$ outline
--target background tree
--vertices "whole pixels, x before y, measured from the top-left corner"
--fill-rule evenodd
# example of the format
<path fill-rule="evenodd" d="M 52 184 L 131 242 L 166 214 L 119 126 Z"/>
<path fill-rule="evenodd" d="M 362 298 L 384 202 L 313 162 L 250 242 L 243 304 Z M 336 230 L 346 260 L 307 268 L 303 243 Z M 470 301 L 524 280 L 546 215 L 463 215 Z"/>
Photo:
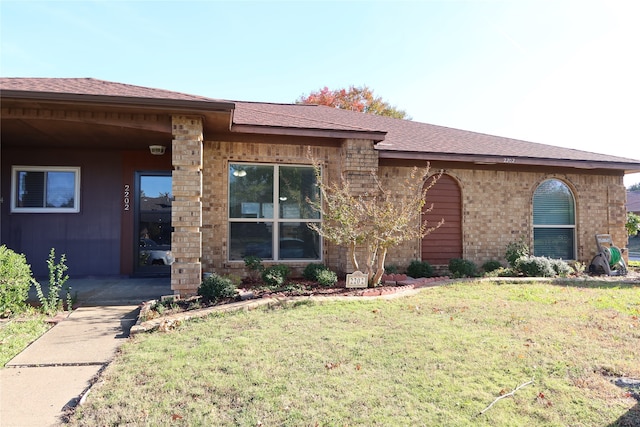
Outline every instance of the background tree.
<path fill-rule="evenodd" d="M 376 187 L 372 192 L 361 195 L 354 195 L 347 180 L 343 176 L 340 181 L 328 184 L 324 183 L 320 175 L 321 170 L 318 162 L 313 160 L 319 188 L 322 196 L 320 201 L 307 200 L 313 208 L 321 213 L 323 220 L 321 224 L 311 222 L 308 226 L 326 239 L 338 245 L 347 245 L 350 260 L 355 270 L 361 271 L 362 266 L 357 257 L 357 247 L 365 248 L 366 259 L 364 265 L 371 286 L 377 286 L 385 270 L 384 266 L 388 250 L 407 240 L 422 238 L 443 224 L 444 219 L 431 228 L 422 215 L 432 210 L 433 204 L 425 209 L 425 198 L 427 192 L 437 181 L 443 172 L 431 176 L 430 166 L 420 169 L 414 167 L 408 178 L 403 182 L 401 190 L 391 192 L 384 188 L 376 174 L 372 172 Z"/>
<path fill-rule="evenodd" d="M 386 102 L 380 97 L 374 95 L 373 90 L 366 86 L 356 87 L 352 85 L 347 89 L 330 90 L 327 86 L 316 92 L 312 92 L 308 95 L 301 95 L 295 102 L 299 104 L 311 104 L 324 105 L 347 110 L 379 115 L 402 119 L 411 119 L 404 110 L 400 110 Z"/>
<path fill-rule="evenodd" d="M 640 191 L 640 183 L 635 183 L 627 188 L 628 191 Z"/>
<path fill-rule="evenodd" d="M 627 220 L 625 226 L 629 237 L 633 237 L 637 235 L 640 230 L 640 216 L 632 212 L 627 212 Z"/>

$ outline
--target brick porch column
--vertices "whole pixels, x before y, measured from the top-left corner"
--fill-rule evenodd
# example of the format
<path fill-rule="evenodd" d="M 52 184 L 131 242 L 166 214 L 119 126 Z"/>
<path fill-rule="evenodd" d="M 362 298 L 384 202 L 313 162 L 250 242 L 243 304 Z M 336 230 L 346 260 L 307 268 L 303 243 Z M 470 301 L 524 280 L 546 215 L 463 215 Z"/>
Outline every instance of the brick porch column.
<path fill-rule="evenodd" d="M 203 130 L 202 117 L 180 116 L 172 116 L 172 131 L 173 135 L 172 148 L 172 189 L 174 199 L 172 205 L 172 251 L 176 260 L 171 267 L 171 287 L 174 293 L 184 295 L 195 295 L 201 283 L 201 254 L 202 198 Z"/>
<path fill-rule="evenodd" d="M 352 192 L 356 195 L 364 194 L 376 188 L 375 181 L 370 171 L 378 171 L 378 154 L 375 150 L 373 141 L 362 139 L 348 139 L 343 141 L 341 148 L 341 162 L 342 168 L 341 172 L 349 183 Z M 341 253 L 340 262 L 347 273 L 353 272 L 353 267 L 348 256 L 348 251 L 345 250 Z M 357 257 L 360 264 L 360 270 L 364 271 L 366 267 L 364 264 L 366 257 L 365 250 L 361 249 L 356 251 Z"/>

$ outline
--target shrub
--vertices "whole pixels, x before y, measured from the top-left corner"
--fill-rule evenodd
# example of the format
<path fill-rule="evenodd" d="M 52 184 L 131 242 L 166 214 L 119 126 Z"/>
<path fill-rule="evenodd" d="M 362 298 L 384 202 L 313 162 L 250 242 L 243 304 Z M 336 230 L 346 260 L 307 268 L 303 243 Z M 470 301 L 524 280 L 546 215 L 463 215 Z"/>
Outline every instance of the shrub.
<path fill-rule="evenodd" d="M 490 260 L 485 262 L 482 266 L 483 271 L 489 273 L 499 269 L 503 267 L 501 263 L 499 261 L 495 260 Z"/>
<path fill-rule="evenodd" d="M 310 263 L 304 268 L 303 272 L 303 276 L 305 279 L 314 281 L 317 280 L 318 271 L 319 272 L 323 270 L 327 270 L 327 267 L 325 265 L 317 263 Z"/>
<path fill-rule="evenodd" d="M 521 257 L 516 262 L 515 268 L 524 275 L 530 277 L 554 277 L 556 274 L 551 262 L 547 257 Z"/>
<path fill-rule="evenodd" d="M 337 282 L 338 278 L 336 273 L 328 269 L 324 264 L 313 263 L 306 266 L 303 272 L 303 277 L 306 279 L 316 281 L 320 284 L 324 286 L 330 286 Z"/>
<path fill-rule="evenodd" d="M 232 298 L 236 296 L 237 292 L 236 287 L 232 280 L 226 277 L 221 276 L 215 273 L 213 273 L 203 281 L 198 290 L 198 294 L 202 296 L 205 301 L 216 302 L 226 298 Z"/>
<path fill-rule="evenodd" d="M 328 269 L 323 269 L 325 270 L 318 270 L 316 279 L 321 285 L 326 286 L 331 286 L 336 283 L 338 279 L 336 273 Z"/>
<path fill-rule="evenodd" d="M 412 260 L 407 269 L 407 275 L 413 278 L 428 277 L 432 277 L 434 273 L 433 268 L 427 261 Z"/>
<path fill-rule="evenodd" d="M 505 257 L 507 261 L 511 267 L 515 267 L 518 260 L 523 257 L 528 257 L 530 253 L 528 245 L 525 242 L 523 236 L 519 241 L 508 243 L 506 250 Z"/>
<path fill-rule="evenodd" d="M 48 290 L 46 297 L 39 282 L 32 280 L 41 306 L 41 311 L 46 314 L 52 315 L 64 309 L 64 303 L 60 296 L 60 292 L 64 289 L 66 293 L 67 310 L 72 310 L 72 298 L 70 292 L 71 288 L 65 285 L 66 281 L 70 278 L 65 273 L 68 269 L 65 263 L 66 259 L 66 255 L 62 254 L 58 263 L 55 262 L 55 249 L 51 248 L 47 262 L 49 275 Z"/>
<path fill-rule="evenodd" d="M 566 277 L 571 275 L 575 273 L 575 270 L 566 262 L 560 259 L 551 259 L 550 262 L 553 269 L 558 276 L 562 277 Z"/>
<path fill-rule="evenodd" d="M 385 272 L 388 274 L 398 274 L 400 271 L 399 267 L 396 265 L 390 265 L 385 267 Z"/>
<path fill-rule="evenodd" d="M 501 277 L 513 277 L 518 276 L 518 274 L 520 274 L 511 267 L 501 267 L 497 269 L 492 271 L 491 274 L 492 276 Z"/>
<path fill-rule="evenodd" d="M 4 245 L 0 246 L 0 317 L 7 317 L 25 311 L 27 307 L 28 292 L 31 285 L 32 275 L 31 268 L 23 254 L 18 254 Z"/>
<path fill-rule="evenodd" d="M 448 268 L 453 277 L 473 277 L 477 275 L 477 268 L 476 264 L 469 260 L 462 259 L 458 258 L 454 258 L 449 261 Z"/>
<path fill-rule="evenodd" d="M 245 256 L 244 261 L 245 266 L 249 271 L 249 275 L 251 279 L 256 280 L 260 275 L 264 269 L 264 267 L 262 264 L 262 259 L 256 256 Z"/>
<path fill-rule="evenodd" d="M 278 264 L 264 269 L 262 273 L 262 279 L 266 285 L 272 288 L 277 288 L 282 286 L 286 281 L 290 273 L 290 268 L 286 265 L 282 264 Z"/>

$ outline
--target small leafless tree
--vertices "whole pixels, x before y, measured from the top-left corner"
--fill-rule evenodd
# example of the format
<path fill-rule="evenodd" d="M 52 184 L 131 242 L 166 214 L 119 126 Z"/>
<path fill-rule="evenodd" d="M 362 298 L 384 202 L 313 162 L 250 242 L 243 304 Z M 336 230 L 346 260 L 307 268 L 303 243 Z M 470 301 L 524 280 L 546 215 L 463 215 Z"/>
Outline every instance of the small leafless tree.
<path fill-rule="evenodd" d="M 445 220 L 440 221 L 435 225 L 430 227 L 424 215 L 433 209 L 433 203 L 425 208 L 427 191 L 437 182 L 443 172 L 431 174 L 429 163 L 425 168 L 414 167 L 409 175 L 403 182 L 400 190 L 392 192 L 384 188 L 376 172 L 371 171 L 374 187 L 371 192 L 358 195 L 353 194 L 347 179 L 342 175 L 340 182 L 326 183 L 322 180 L 320 163 L 316 159 L 312 159 L 321 196 L 318 201 L 308 200 L 313 209 L 322 214 L 323 223 L 310 223 L 309 227 L 326 239 L 338 245 L 345 245 L 348 249 L 349 258 L 355 270 L 360 271 L 361 265 L 357 258 L 357 247 L 365 248 L 366 258 L 363 265 L 368 276 L 370 286 L 376 286 L 380 281 L 385 270 L 385 261 L 389 249 L 407 240 L 420 239 L 441 226 Z"/>

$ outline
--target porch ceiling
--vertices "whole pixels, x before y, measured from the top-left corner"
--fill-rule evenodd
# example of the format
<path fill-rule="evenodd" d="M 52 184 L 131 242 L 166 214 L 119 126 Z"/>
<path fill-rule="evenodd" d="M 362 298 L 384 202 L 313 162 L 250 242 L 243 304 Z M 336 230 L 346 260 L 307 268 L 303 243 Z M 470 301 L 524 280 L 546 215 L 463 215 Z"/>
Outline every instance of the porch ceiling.
<path fill-rule="evenodd" d="M 172 140 L 171 114 L 195 115 L 203 117 L 205 125 L 205 135 L 229 131 L 230 112 L 218 111 L 199 112 L 174 110 L 169 112 L 163 109 L 153 108 L 149 109 L 109 107 L 97 105 L 67 104 L 28 102 L 3 98 L 0 131 L 2 148 L 19 147 L 50 147 L 86 149 L 125 149 L 130 150 L 145 149 L 150 145 L 164 145 L 170 148 Z"/>

